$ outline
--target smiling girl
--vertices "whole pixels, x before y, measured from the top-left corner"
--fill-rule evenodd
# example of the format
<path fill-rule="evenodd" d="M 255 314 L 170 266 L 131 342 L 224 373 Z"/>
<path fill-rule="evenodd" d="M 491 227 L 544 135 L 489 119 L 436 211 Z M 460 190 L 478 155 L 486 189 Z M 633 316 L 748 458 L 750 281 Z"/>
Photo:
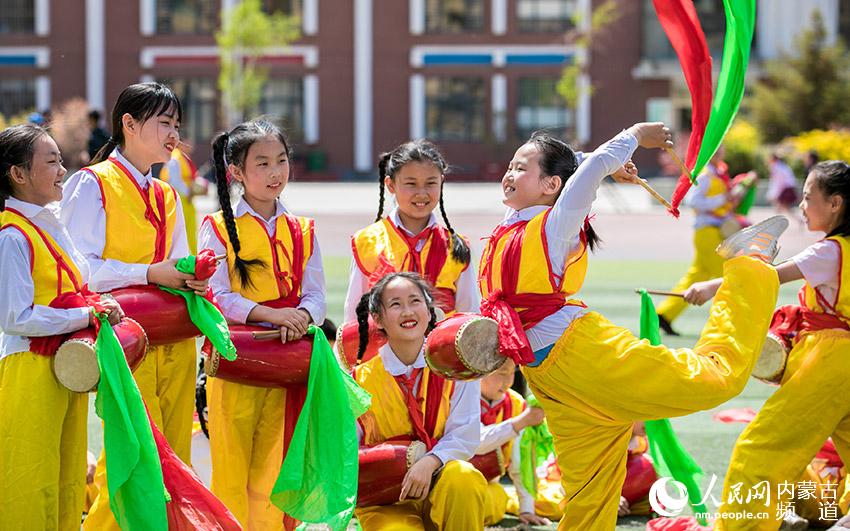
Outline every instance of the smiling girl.
<path fill-rule="evenodd" d="M 326 312 L 324 273 L 313 220 L 290 214 L 279 199 L 290 179 L 290 147 L 282 131 L 267 120 L 257 120 L 241 124 L 212 141 L 220 211 L 206 217 L 200 229 L 199 244 L 227 257 L 210 280 L 210 284 L 223 313 L 229 321 L 237 323 L 264 322 L 280 327 L 280 342 L 294 341 L 305 335 L 310 324 L 321 325 Z M 283 513 L 271 503 L 270 495 L 280 470 L 284 454 L 284 423 L 295 423 L 296 418 L 285 418 L 292 407 L 286 405 L 298 391 L 272 387 L 256 387 L 211 377 L 206 382 L 212 467 L 211 489 L 225 504 L 246 529 L 283 530 Z M 228 173 L 243 191 L 233 207 L 229 190 Z"/>
<path fill-rule="evenodd" d="M 95 319 L 90 308 L 61 309 L 49 306 L 55 298 L 80 291 L 89 278 L 89 268 L 85 259 L 76 249 L 69 234 L 59 221 L 56 202 L 62 198 L 62 179 L 66 173 L 57 144 L 41 127 L 29 124 L 10 127 L 0 133 L 0 257 L 0 371 L 0 509 L 0 529 L 78 529 L 85 499 L 87 419 L 88 394 L 71 392 L 58 383 L 53 372 L 51 355 L 33 352 L 30 338 L 65 334 L 91 326 Z M 121 311 L 113 301 L 103 301 L 110 309 L 110 321 L 116 323 Z"/>
<path fill-rule="evenodd" d="M 475 381 L 447 381 L 429 370 L 424 359 L 424 337 L 437 324 L 430 287 L 419 275 L 412 273 L 389 273 L 363 295 L 356 309 L 361 332 L 361 353 L 365 349 L 369 315 L 387 338 L 387 344 L 380 348 L 378 355 L 354 369 L 355 380 L 372 395 L 371 409 L 358 419 L 358 434 L 363 445 L 371 446 L 395 439 L 418 440 L 425 443 L 427 454 L 411 466 L 403 480 L 399 502 L 392 505 L 359 508 L 354 512 L 364 531 L 387 529 L 425 529 L 435 527 L 440 530 L 483 529 L 486 518 L 485 505 L 487 482 L 479 471 L 466 461 L 473 455 L 479 443 L 480 431 L 479 383 Z"/>
<path fill-rule="evenodd" d="M 826 438 L 831 436 L 838 452 L 846 464 L 850 458 L 850 405 L 847 400 L 846 385 L 850 378 L 850 282 L 848 278 L 850 250 L 850 167 L 839 160 L 816 164 L 807 177 L 800 206 L 809 230 L 826 233 L 826 237 L 776 267 L 781 283 L 804 280 L 799 296 L 800 307 L 781 307 L 778 313 L 797 316 L 797 330 L 779 389 L 772 394 L 754 420 L 740 435 L 733 452 L 724 487 L 724 500 L 728 502 L 735 498 L 729 494 L 734 484 L 742 482 L 746 489 L 765 481 L 773 488 L 788 478 L 797 477 L 818 451 Z M 770 520 L 761 523 L 767 528 L 781 520 L 776 518 L 778 501 L 775 496 L 765 500 L 726 504 L 718 510 L 723 514 L 737 514 L 739 510 L 766 511 Z M 700 305 L 715 295 L 720 285 L 720 279 L 693 284 L 684 294 L 689 303 Z M 740 522 L 719 520 L 715 529 L 742 529 Z"/>
<path fill-rule="evenodd" d="M 90 289 L 99 292 L 108 292 L 118 288 L 149 284 L 204 292 L 207 284 L 175 269 L 176 260 L 189 254 L 185 223 L 179 198 L 171 185 L 152 178 L 151 165 L 168 161 L 172 151 L 179 143 L 179 126 L 182 116 L 180 102 L 170 88 L 157 82 L 130 85 L 121 92 L 112 111 L 112 137 L 94 158 L 92 165 L 77 172 L 66 182 L 61 214 L 62 219 L 80 251 L 87 260 L 91 270 Z M 193 411 L 196 350 L 194 338 L 183 341 L 149 348 L 146 356 L 134 373 L 134 377 L 152 418 L 180 459 L 189 463 Z M 100 492 L 85 522 L 86 529 L 118 529 L 109 507 L 103 455 L 101 455 L 95 480 Z"/>
<path fill-rule="evenodd" d="M 353 260 L 344 311 L 345 322 L 356 320 L 356 307 L 363 293 L 367 291 L 386 273 L 407 271 L 419 273 L 436 287 L 436 304 L 447 313 L 454 311 L 475 312 L 479 307 L 474 268 L 470 266 L 470 253 L 468 244 L 463 237 L 455 233 L 448 220 L 443 202 L 443 187 L 448 166 L 442 155 L 434 145 L 422 139 L 406 143 L 381 156 L 378 166 L 379 180 L 379 209 L 374 223 L 356 232 L 352 238 Z M 394 196 L 397 205 L 383 218 L 385 189 Z M 439 206 L 445 226 L 439 225 L 434 210 Z"/>

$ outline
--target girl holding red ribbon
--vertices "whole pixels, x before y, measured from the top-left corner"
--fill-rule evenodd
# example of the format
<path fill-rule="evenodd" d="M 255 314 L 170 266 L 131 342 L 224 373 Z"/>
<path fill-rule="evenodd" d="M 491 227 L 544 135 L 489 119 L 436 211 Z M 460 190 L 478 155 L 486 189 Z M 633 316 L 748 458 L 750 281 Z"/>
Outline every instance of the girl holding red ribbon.
<path fill-rule="evenodd" d="M 474 268 L 470 266 L 470 251 L 466 238 L 456 233 L 449 222 L 444 205 L 443 188 L 448 166 L 443 156 L 432 143 L 422 140 L 408 142 L 381 156 L 378 164 L 379 184 L 379 209 L 374 223 L 356 232 L 352 237 L 353 260 L 344 311 L 345 322 L 356 321 L 356 307 L 362 295 L 387 273 L 404 271 L 417 272 L 436 287 L 436 304 L 445 312 L 478 312 L 479 298 L 476 288 Z M 396 206 L 384 217 L 385 189 L 396 198 Z M 439 224 L 433 211 L 439 206 L 444 225 Z"/>
<path fill-rule="evenodd" d="M 610 174 L 625 182 L 637 180 L 635 169 L 622 170 L 637 147 L 660 148 L 672 146 L 670 131 L 660 123 L 638 123 L 609 140 L 577 165 L 575 155 L 565 143 L 548 135 L 536 134 L 517 150 L 502 181 L 508 214 L 491 235 L 482 257 L 479 283 L 482 293 L 482 313 L 499 321 L 500 350 L 520 364 L 533 392 L 543 406 L 553 436 L 567 502 L 560 529 L 611 529 L 615 527 L 633 421 L 680 416 L 717 405 L 741 392 L 763 342 L 778 289 L 775 270 L 761 260 L 742 255 L 727 262 L 722 300 L 714 306 L 701 340 L 693 350 L 650 345 L 570 297 L 580 289 L 587 269 L 587 251 L 594 239 L 585 221 L 601 181 Z M 788 226 L 784 219 L 759 228 L 769 234 L 763 248 L 753 249 L 749 231 L 728 244 L 727 254 L 776 255 L 776 237 Z"/>
<path fill-rule="evenodd" d="M 813 244 L 776 268 L 781 284 L 802 279 L 806 282 L 799 293 L 800 305 L 781 306 L 774 314 L 771 331 L 790 339 L 792 345 L 779 388 L 767 401 L 756 417 L 741 434 L 734 449 L 724 485 L 724 501 L 734 501 L 734 496 L 729 496 L 731 486 L 742 482 L 746 490 L 766 480 L 772 490 L 788 478 L 797 477 L 818 451 L 826 438 L 831 436 L 838 453 L 846 464 L 850 459 L 850 411 L 844 390 L 850 375 L 850 294 L 847 274 L 850 252 L 850 165 L 841 161 L 829 161 L 816 164 L 807 177 L 800 206 L 809 230 L 826 232 L 826 238 Z M 770 518 L 761 523 L 765 530 L 780 525 L 775 508 L 781 500 L 772 495 L 769 500 L 754 501 L 725 504 L 719 509 L 722 514 L 731 514 L 741 510 L 766 511 Z M 701 305 L 721 289 L 721 279 L 693 284 L 684 294 L 689 303 Z M 741 529 L 742 524 L 720 519 L 715 529 Z M 842 510 L 846 513 L 850 499 L 842 500 Z"/>
<path fill-rule="evenodd" d="M 210 284 L 225 317 L 233 323 L 269 323 L 280 328 L 280 341 L 284 343 L 303 338 L 309 325 L 322 323 L 326 312 L 324 272 L 313 219 L 292 215 L 279 199 L 290 178 L 290 146 L 283 132 L 265 119 L 241 124 L 217 136 L 212 143 L 220 210 L 204 219 L 199 234 L 199 246 L 227 256 L 211 278 Z M 304 399 L 304 388 L 257 387 L 212 377 L 207 380 L 208 421 L 212 466 L 211 489 L 228 507 L 246 529 L 283 530 L 283 514 L 269 499 L 279 473 L 284 455 Z M 228 175 L 243 192 L 232 206 Z"/>
<path fill-rule="evenodd" d="M 418 440 L 425 444 L 428 453 L 409 468 L 403 480 L 399 502 L 392 505 L 363 507 L 354 511 L 364 531 L 386 529 L 421 529 L 433 526 L 440 530 L 483 529 L 485 521 L 492 521 L 485 512 L 487 483 L 483 475 L 466 460 L 472 457 L 479 443 L 480 431 L 479 383 L 475 381 L 449 381 L 435 374 L 427 367 L 424 356 L 424 338 L 437 322 L 430 286 L 419 275 L 412 273 L 390 273 L 377 282 L 374 287 L 363 295 L 357 307 L 361 352 L 366 348 L 369 316 L 373 319 L 388 341 L 377 355 L 354 369 L 354 378 L 372 397 L 371 409 L 359 418 L 357 430 L 362 445 L 371 446 L 394 440 Z"/>
<path fill-rule="evenodd" d="M 35 125 L 27 124 L 8 128 L 0 133 L 0 257 L 0 363 L 0 519 L 0 529 L 79 529 L 86 492 L 87 416 L 88 394 L 71 392 L 59 384 L 53 372 L 51 357 L 66 335 L 93 325 L 96 317 L 83 294 L 89 277 L 89 265 L 59 220 L 56 204 L 62 197 L 62 179 L 66 173 L 58 147 L 45 130 Z M 121 316 L 120 307 L 113 301 L 98 302 L 98 310 L 108 313 L 110 322 L 117 323 Z"/>
<path fill-rule="evenodd" d="M 158 83 L 142 83 L 129 86 L 121 92 L 112 111 L 112 137 L 87 167 L 74 174 L 66 183 L 61 212 L 62 220 L 91 269 L 89 285 L 94 292 L 107 292 L 124 287 L 150 284 L 205 293 L 208 282 L 180 272 L 175 267 L 177 260 L 190 254 L 184 218 L 179 198 L 171 185 L 152 178 L 151 165 L 168 162 L 174 148 L 178 146 L 182 110 L 179 100 L 169 87 Z M 179 458 L 188 464 L 190 457 L 196 354 L 195 339 L 152 347 L 133 375 L 153 420 Z M 103 455 L 101 455 L 95 480 L 100 492 L 84 524 L 87 529 L 118 529 L 109 506 Z"/>

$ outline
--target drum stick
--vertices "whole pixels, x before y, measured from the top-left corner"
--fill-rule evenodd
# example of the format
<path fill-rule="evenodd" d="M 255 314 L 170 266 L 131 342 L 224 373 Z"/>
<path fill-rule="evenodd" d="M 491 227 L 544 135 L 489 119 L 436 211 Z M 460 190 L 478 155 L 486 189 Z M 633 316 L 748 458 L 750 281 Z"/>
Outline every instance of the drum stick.
<path fill-rule="evenodd" d="M 672 209 L 672 205 L 662 196 L 656 191 L 643 179 L 638 178 L 637 183 L 641 186 L 654 198 L 668 209 Z"/>
<path fill-rule="evenodd" d="M 274 330 L 256 332 L 252 332 L 253 339 L 258 340 L 265 340 L 276 339 L 280 338 L 280 332 L 279 328 Z"/>
<path fill-rule="evenodd" d="M 690 175 L 691 172 L 685 165 L 673 149 L 668 147 L 669 148 L 664 148 L 665 150 L 679 167 L 682 173 Z"/>
<path fill-rule="evenodd" d="M 220 261 L 226 258 L 227 255 L 225 254 L 220 254 L 222 255 L 217 255 L 214 257 L 216 261 Z"/>
<path fill-rule="evenodd" d="M 684 293 L 679 292 L 675 292 L 655 290 L 645 290 L 648 294 L 653 295 L 669 296 L 678 297 L 684 297 Z M 635 289 L 635 293 L 640 294 L 642 290 L 640 289 Z"/>

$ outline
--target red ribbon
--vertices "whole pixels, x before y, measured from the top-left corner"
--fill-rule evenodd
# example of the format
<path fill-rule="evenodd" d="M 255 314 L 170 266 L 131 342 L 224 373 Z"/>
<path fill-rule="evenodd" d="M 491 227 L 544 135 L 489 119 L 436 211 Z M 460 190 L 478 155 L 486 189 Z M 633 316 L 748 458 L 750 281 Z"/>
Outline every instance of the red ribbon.
<path fill-rule="evenodd" d="M 196 255 L 195 274 L 195 278 L 198 280 L 207 280 L 214 274 L 217 268 L 217 262 L 215 252 L 211 249 L 207 248 L 202 250 Z"/>
<path fill-rule="evenodd" d="M 87 285 L 82 287 L 80 292 L 67 292 L 60 295 L 53 299 L 49 305 L 50 307 L 60 309 L 67 309 L 91 307 L 97 312 L 101 312 L 105 309 L 101 302 L 100 295 L 89 291 Z M 34 337 L 30 337 L 30 351 L 37 354 L 47 356 L 53 356 L 61 345 L 68 339 L 73 332 L 57 335 Z M 96 333 L 99 329 L 99 320 L 94 320 L 94 326 Z"/>
<path fill-rule="evenodd" d="M 398 375 L 394 377 L 400 388 L 404 397 L 410 420 L 413 427 L 414 435 L 425 444 L 428 451 L 432 449 L 436 442 L 426 429 L 424 416 L 421 407 L 421 397 L 418 397 L 414 389 L 417 378 L 422 374 L 422 368 L 414 368 L 409 376 Z"/>
<path fill-rule="evenodd" d="M 507 420 L 513 417 L 513 405 L 508 393 L 505 393 L 504 397 L 500 402 L 493 406 L 483 399 L 480 400 L 481 408 L 481 422 L 485 425 L 491 425 L 496 423 L 499 419 L 499 415 L 502 413 L 501 420 Z"/>

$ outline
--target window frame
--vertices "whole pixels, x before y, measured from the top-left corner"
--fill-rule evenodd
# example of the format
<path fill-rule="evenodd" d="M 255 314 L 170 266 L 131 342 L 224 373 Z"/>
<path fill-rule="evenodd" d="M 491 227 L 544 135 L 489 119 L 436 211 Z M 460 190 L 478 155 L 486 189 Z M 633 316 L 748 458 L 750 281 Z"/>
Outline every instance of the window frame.
<path fill-rule="evenodd" d="M 488 124 L 488 95 L 489 86 L 488 79 L 482 76 L 443 74 L 425 75 L 424 100 L 424 118 L 425 136 L 436 141 L 451 143 L 476 143 L 486 141 L 489 133 Z M 454 115 L 459 111 L 463 114 L 457 122 L 461 124 L 463 131 L 461 135 L 447 134 L 444 125 L 447 119 L 458 118 Z M 446 83 L 456 83 L 460 81 L 467 85 L 450 93 L 450 87 L 446 87 Z M 440 82 L 432 95 L 429 90 L 435 81 Z M 457 98 L 457 95 L 468 95 L 468 98 Z M 447 99 L 455 96 L 455 103 Z M 437 124 L 432 124 L 436 117 Z"/>
<path fill-rule="evenodd" d="M 564 12 L 568 14 L 567 18 L 563 20 L 559 18 L 550 19 L 538 17 L 534 18 L 523 18 L 520 12 L 523 4 L 528 3 L 535 6 L 534 12 L 539 14 L 540 2 L 554 1 L 552 0 L 515 0 L 515 12 L 516 28 L 519 33 L 535 34 L 540 33 L 563 33 L 575 29 L 574 17 L 580 7 L 578 0 L 554 0 L 564 2 Z"/>

